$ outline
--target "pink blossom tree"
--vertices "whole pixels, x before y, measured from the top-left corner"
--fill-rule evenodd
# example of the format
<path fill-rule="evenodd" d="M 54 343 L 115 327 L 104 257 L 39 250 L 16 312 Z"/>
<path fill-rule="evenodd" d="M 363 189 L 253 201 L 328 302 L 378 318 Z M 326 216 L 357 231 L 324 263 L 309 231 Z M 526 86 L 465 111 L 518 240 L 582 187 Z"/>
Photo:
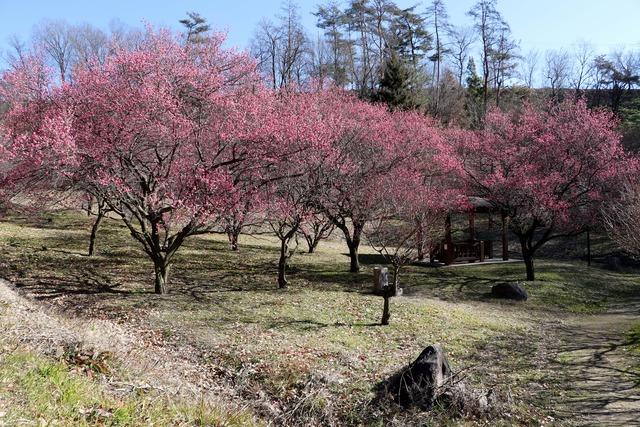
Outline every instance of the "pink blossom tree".
<path fill-rule="evenodd" d="M 286 161 L 281 162 L 274 179 L 267 188 L 269 201 L 266 211 L 267 222 L 280 242 L 280 253 L 278 265 L 278 288 L 286 288 L 288 284 L 286 273 L 289 261 L 297 249 L 298 236 L 303 225 L 314 213 L 313 207 L 321 190 L 315 172 L 331 158 L 331 131 L 327 129 L 333 123 L 327 120 L 326 111 L 318 100 L 326 92 L 293 92 L 283 91 L 278 94 L 277 106 L 272 117 L 273 124 L 270 128 L 271 137 L 277 144 L 288 147 Z M 292 248 L 291 242 L 296 242 L 296 246 Z"/>
<path fill-rule="evenodd" d="M 300 233 L 307 243 L 307 252 L 311 254 L 315 252 L 320 241 L 328 238 L 335 229 L 335 225 L 321 213 L 317 212 L 312 212 L 304 223 L 300 226 Z"/>
<path fill-rule="evenodd" d="M 288 285 L 288 281 L 286 277 L 289 261 L 294 255 L 298 247 L 297 234 L 301 226 L 305 220 L 309 213 L 309 205 L 307 196 L 304 192 L 304 187 L 301 179 L 296 179 L 291 181 L 289 180 L 279 182 L 268 211 L 267 222 L 274 233 L 280 242 L 278 268 L 278 289 L 285 289 Z M 291 246 L 292 241 L 296 243 L 295 247 Z"/>
<path fill-rule="evenodd" d="M 229 246 L 232 251 L 239 251 L 239 236 L 247 229 L 259 225 L 263 220 L 262 210 L 264 202 L 261 196 L 262 192 L 258 188 L 248 189 L 245 188 L 242 199 L 237 206 L 222 215 L 221 222 L 221 228 L 227 236 L 229 242 Z"/>
<path fill-rule="evenodd" d="M 462 195 L 450 178 L 452 174 L 452 168 L 456 163 L 449 145 L 444 143 L 441 132 L 433 126 L 432 122 L 415 113 L 398 113 L 397 119 L 404 124 L 402 131 L 398 133 L 401 148 L 412 155 L 399 158 L 399 163 L 384 176 L 382 183 L 383 193 L 379 193 L 377 201 L 380 207 L 364 232 L 370 245 L 391 264 L 393 284 L 383 293 L 384 305 L 381 324 L 388 324 L 390 317 L 389 300 L 399 286 L 400 274 L 405 266 L 422 258 L 422 252 L 425 247 L 432 248 L 439 242 L 444 234 L 444 219 L 447 211 L 462 204 Z"/>
<path fill-rule="evenodd" d="M 13 103 L 2 126 L 16 164 L 15 171 L 47 170 L 56 177 L 77 183 L 101 199 L 123 222 L 154 264 L 155 293 L 166 293 L 169 270 L 176 252 L 189 236 L 209 232 L 219 221 L 224 212 L 236 208 L 243 198 L 241 182 L 250 181 L 257 185 L 270 179 L 271 170 L 288 149 L 269 138 L 267 119 L 273 106 L 270 94 L 264 91 L 255 71 L 255 64 L 247 55 L 223 48 L 224 36 L 216 33 L 202 43 L 182 45 L 179 38 L 167 32 L 149 29 L 145 39 L 134 49 L 116 49 L 104 62 L 74 71 L 73 83 L 51 88 L 32 74 L 8 75 L 4 80 L 13 92 L 8 95 L 21 102 Z"/>
<path fill-rule="evenodd" d="M 402 126 L 385 107 L 364 102 L 345 92 L 334 90 L 323 93 L 315 99 L 322 112 L 324 126 L 323 130 L 330 143 L 321 163 L 313 169 L 310 178 L 320 190 L 315 201 L 316 208 L 325 216 L 343 233 L 349 251 L 351 272 L 358 272 L 360 268 L 358 253 L 364 227 L 374 217 L 377 207 L 377 193 L 381 191 L 380 183 L 383 176 L 396 164 L 401 150 L 397 150 L 397 133 Z"/>
<path fill-rule="evenodd" d="M 595 221 L 600 208 L 614 192 L 626 158 L 620 142 L 620 135 L 615 131 L 616 123 L 612 114 L 602 110 L 590 110 L 583 100 L 568 100 L 560 104 L 541 109 L 526 105 L 521 112 L 509 114 L 496 110 L 487 113 L 483 129 L 475 134 L 469 133 L 459 134 L 458 146 L 461 160 L 468 179 L 469 191 L 476 195 L 484 197 L 507 216 L 512 231 L 519 239 L 528 280 L 534 280 L 534 254 L 548 241 L 558 237 L 578 234 Z"/>

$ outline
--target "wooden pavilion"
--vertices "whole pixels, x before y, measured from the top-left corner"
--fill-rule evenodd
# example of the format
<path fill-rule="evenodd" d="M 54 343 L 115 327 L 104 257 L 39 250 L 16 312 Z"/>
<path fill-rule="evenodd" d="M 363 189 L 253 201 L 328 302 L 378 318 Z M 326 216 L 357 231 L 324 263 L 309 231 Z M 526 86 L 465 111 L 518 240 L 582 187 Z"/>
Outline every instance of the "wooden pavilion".
<path fill-rule="evenodd" d="M 478 231 L 476 228 L 476 216 L 479 214 L 488 214 L 489 228 L 493 226 L 492 215 L 496 214 L 500 214 L 501 222 L 501 232 L 502 260 L 506 261 L 509 260 L 508 246 L 508 220 L 505 214 L 494 208 L 487 200 L 480 197 L 469 197 L 471 208 L 468 210 L 457 212 L 452 212 L 447 215 L 445 222 L 445 235 L 443 240 L 432 252 L 430 257 L 432 262 L 438 261 L 446 265 L 450 265 L 459 262 L 483 262 L 486 260 L 493 260 L 494 256 L 493 252 L 494 242 L 491 238 L 478 238 Z M 468 218 L 467 238 L 454 241 L 452 230 L 452 215 L 458 213 L 466 213 Z"/>

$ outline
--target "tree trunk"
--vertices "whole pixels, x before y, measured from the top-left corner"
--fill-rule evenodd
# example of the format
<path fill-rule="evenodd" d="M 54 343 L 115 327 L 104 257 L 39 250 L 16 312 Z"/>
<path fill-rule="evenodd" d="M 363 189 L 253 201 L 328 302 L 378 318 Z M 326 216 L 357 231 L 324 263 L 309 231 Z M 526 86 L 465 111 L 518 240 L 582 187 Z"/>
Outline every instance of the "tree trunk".
<path fill-rule="evenodd" d="M 525 254 L 523 253 L 524 260 L 526 268 L 526 280 L 529 281 L 534 281 L 535 279 L 534 269 L 533 256 L 530 254 Z"/>
<path fill-rule="evenodd" d="M 286 288 L 288 283 L 286 277 L 287 258 L 288 244 L 287 240 L 281 240 L 280 255 L 278 266 L 278 288 L 282 289 Z"/>
<path fill-rule="evenodd" d="M 233 251 L 238 251 L 238 247 L 239 233 L 238 233 L 234 231 L 229 231 L 227 234 L 230 245 L 230 249 Z"/>
<path fill-rule="evenodd" d="M 591 243 L 590 228 L 587 228 L 586 234 L 587 244 L 587 264 L 590 268 L 591 264 L 592 257 L 591 250 Z"/>
<path fill-rule="evenodd" d="M 424 231 L 422 226 L 419 221 L 415 221 L 417 222 L 417 256 L 418 260 L 422 261 L 425 257 L 424 246 Z"/>
<path fill-rule="evenodd" d="M 94 223 L 92 227 L 90 238 L 88 253 L 88 256 L 93 256 L 94 254 L 95 246 L 95 242 L 98 229 L 101 222 L 104 217 L 104 213 L 100 209 L 99 212 Z"/>
<path fill-rule="evenodd" d="M 360 267 L 358 253 L 358 251 L 359 241 L 357 245 L 352 241 L 353 242 L 348 242 L 349 253 L 350 259 L 350 272 L 353 273 L 357 273 L 360 271 Z"/>
<path fill-rule="evenodd" d="M 308 245 L 308 253 L 311 254 L 315 253 L 315 251 L 317 248 L 319 241 L 320 240 L 315 240 Z"/>
<path fill-rule="evenodd" d="M 354 223 L 353 228 L 353 236 L 350 240 L 347 235 L 347 241 L 349 249 L 350 261 L 350 273 L 358 273 L 360 270 L 360 266 L 358 252 L 361 239 L 361 235 L 363 226 L 357 223 Z"/>
<path fill-rule="evenodd" d="M 527 240 L 526 236 L 520 236 L 521 245 L 523 258 L 525 264 L 526 270 L 526 281 L 535 281 L 534 267 L 533 256 L 533 251 L 529 248 L 527 244 Z"/>
<path fill-rule="evenodd" d="M 509 259 L 508 246 L 508 217 L 505 212 L 501 212 L 502 228 L 501 232 L 502 248 L 502 259 L 505 261 Z"/>
<path fill-rule="evenodd" d="M 168 293 L 168 284 L 169 266 L 166 262 L 161 256 L 154 260 L 155 280 L 155 293 L 163 295 Z"/>
<path fill-rule="evenodd" d="M 384 302 L 383 313 L 381 321 L 381 325 L 388 325 L 390 316 L 389 303 L 390 297 L 388 289 L 384 294 L 383 296 L 384 298 Z"/>
<path fill-rule="evenodd" d="M 350 272 L 357 273 L 360 271 L 360 267 L 358 255 L 359 244 L 363 226 L 354 222 L 353 233 L 352 237 L 348 227 L 345 223 L 335 219 L 332 219 L 334 226 L 342 231 L 346 241 L 349 250 L 350 262 Z"/>

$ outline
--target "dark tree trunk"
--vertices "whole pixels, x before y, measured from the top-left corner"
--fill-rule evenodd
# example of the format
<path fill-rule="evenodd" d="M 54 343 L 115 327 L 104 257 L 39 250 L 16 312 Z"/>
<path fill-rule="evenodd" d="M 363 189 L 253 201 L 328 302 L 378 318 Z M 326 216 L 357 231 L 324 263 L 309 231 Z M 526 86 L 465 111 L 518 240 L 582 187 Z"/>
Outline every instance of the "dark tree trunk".
<path fill-rule="evenodd" d="M 508 223 L 509 219 L 505 212 L 501 212 L 502 228 L 501 232 L 502 250 L 502 259 L 506 261 L 509 259 L 508 246 Z"/>
<path fill-rule="evenodd" d="M 359 247 L 361 240 L 361 235 L 363 227 L 360 223 L 354 223 L 353 228 L 353 236 L 351 239 L 347 234 L 347 242 L 349 250 L 350 262 L 350 273 L 358 273 L 360 270 L 360 266 L 358 253 Z"/>
<path fill-rule="evenodd" d="M 233 231 L 231 231 L 227 232 L 230 248 L 233 251 L 238 251 L 239 232 Z"/>
<path fill-rule="evenodd" d="M 168 289 L 167 284 L 168 286 L 169 266 L 165 260 L 160 256 L 154 259 L 155 281 L 155 293 L 163 295 L 168 293 Z"/>
<path fill-rule="evenodd" d="M 357 273 L 360 271 L 360 267 L 358 253 L 358 245 L 357 245 L 352 242 L 348 242 L 349 253 L 350 259 L 350 272 L 353 273 Z"/>
<path fill-rule="evenodd" d="M 523 254 L 525 264 L 526 268 L 526 280 L 529 281 L 533 281 L 535 280 L 533 256 L 530 254 Z"/>
<path fill-rule="evenodd" d="M 389 304 L 390 296 L 388 290 L 384 295 L 384 300 L 383 313 L 381 321 L 381 325 L 388 325 L 389 323 L 390 315 Z"/>
<path fill-rule="evenodd" d="M 303 236 L 307 244 L 308 250 L 306 251 L 310 254 L 314 253 L 316 249 L 320 239 L 316 238 L 316 234 L 314 229 L 314 232 L 311 233 L 307 233 L 303 231 Z"/>
<path fill-rule="evenodd" d="M 287 287 L 288 283 L 286 277 L 287 260 L 288 254 L 287 255 L 288 249 L 288 239 L 283 239 L 285 240 L 281 240 L 280 255 L 278 266 L 278 288 L 283 289 Z"/>
<path fill-rule="evenodd" d="M 519 236 L 521 244 L 522 254 L 526 269 L 526 280 L 531 281 L 535 280 L 534 268 L 533 251 L 528 244 L 529 239 L 525 236 Z"/>
<path fill-rule="evenodd" d="M 424 260 L 425 256 L 424 249 L 424 231 L 422 226 L 418 220 L 417 223 L 417 257 L 419 261 Z"/>
<path fill-rule="evenodd" d="M 104 217 L 104 212 L 100 209 L 99 212 L 93 224 L 91 231 L 89 246 L 88 251 L 88 256 L 92 256 L 94 255 L 95 247 L 95 243 L 97 232 L 99 228 L 101 222 Z"/>
<path fill-rule="evenodd" d="M 591 248 L 591 241 L 590 228 L 587 228 L 586 232 L 587 248 L 587 264 L 590 268 L 591 264 L 592 257 Z"/>
<path fill-rule="evenodd" d="M 358 250 L 359 248 L 362 230 L 364 225 L 354 221 L 353 224 L 353 237 L 351 234 L 348 227 L 342 219 L 333 217 L 329 217 L 335 226 L 343 232 L 349 250 L 350 264 L 350 272 L 357 273 L 360 271 L 360 266 L 358 256 Z"/>

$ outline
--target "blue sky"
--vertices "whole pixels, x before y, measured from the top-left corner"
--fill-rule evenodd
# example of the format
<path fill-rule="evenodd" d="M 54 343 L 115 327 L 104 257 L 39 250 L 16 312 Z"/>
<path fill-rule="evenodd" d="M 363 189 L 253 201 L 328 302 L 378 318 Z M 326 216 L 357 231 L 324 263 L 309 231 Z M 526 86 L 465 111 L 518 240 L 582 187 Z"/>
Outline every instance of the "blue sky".
<path fill-rule="evenodd" d="M 275 15 L 281 6 L 280 0 L 202 0 L 177 1 L 141 0 L 0 0 L 0 51 L 5 51 L 7 38 L 14 33 L 26 39 L 35 24 L 44 19 L 64 19 L 71 23 L 87 22 L 106 28 L 113 18 L 133 26 L 139 26 L 144 19 L 153 24 L 178 27 L 177 21 L 185 16 L 185 11 L 196 11 L 205 17 L 217 28 L 228 30 L 230 45 L 246 48 L 257 23 L 262 17 Z M 543 51 L 547 49 L 569 48 L 575 41 L 585 40 L 593 43 L 597 51 L 605 53 L 618 48 L 640 49 L 640 0 L 499 0 L 498 7 L 512 27 L 514 37 L 520 41 L 523 51 L 533 48 Z M 465 13 L 476 0 L 447 0 L 447 5 L 452 22 L 456 24 L 471 24 Z M 308 29 L 313 34 L 318 31 L 315 27 L 315 19 L 311 14 L 319 0 L 299 0 L 301 12 Z M 421 2 L 418 0 L 397 0 L 398 5 L 407 6 Z"/>

